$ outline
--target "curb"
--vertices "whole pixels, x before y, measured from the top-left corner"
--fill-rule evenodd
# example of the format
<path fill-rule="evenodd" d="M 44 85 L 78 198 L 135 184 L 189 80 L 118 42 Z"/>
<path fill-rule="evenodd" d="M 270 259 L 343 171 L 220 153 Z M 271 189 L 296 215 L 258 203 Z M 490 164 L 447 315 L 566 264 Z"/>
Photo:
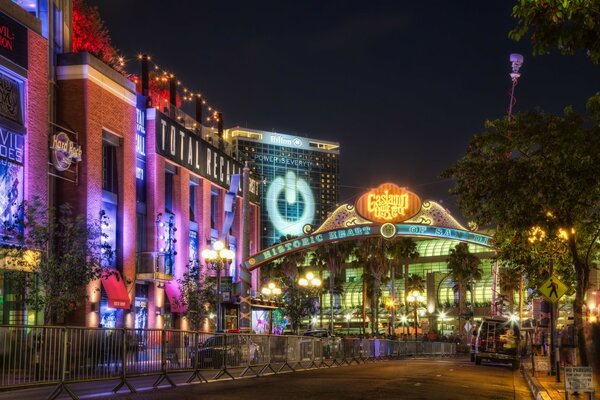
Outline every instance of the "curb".
<path fill-rule="evenodd" d="M 535 400 L 551 400 L 551 397 L 546 390 L 542 388 L 538 381 L 535 377 L 531 376 L 529 372 L 524 369 L 526 368 L 521 368 L 522 374 L 526 381 Z"/>

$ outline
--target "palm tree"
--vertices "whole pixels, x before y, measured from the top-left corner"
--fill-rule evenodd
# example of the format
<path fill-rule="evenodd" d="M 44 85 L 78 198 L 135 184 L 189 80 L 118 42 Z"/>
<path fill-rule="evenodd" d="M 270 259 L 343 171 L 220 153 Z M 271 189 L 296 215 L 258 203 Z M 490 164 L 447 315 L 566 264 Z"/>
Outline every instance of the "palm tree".
<path fill-rule="evenodd" d="M 377 334 L 378 326 L 378 316 L 379 298 L 381 291 L 381 286 L 382 280 L 387 273 L 389 268 L 389 264 L 385 255 L 384 238 L 366 238 L 358 241 L 356 246 L 353 251 L 354 259 L 354 263 L 362 267 L 364 272 L 362 281 L 367 282 L 367 292 L 370 293 L 372 324 L 372 332 Z"/>
<path fill-rule="evenodd" d="M 410 274 L 407 280 L 407 293 L 409 293 L 415 290 L 417 290 L 422 293 L 425 289 L 425 282 L 422 276 L 421 276 L 417 274 Z"/>
<path fill-rule="evenodd" d="M 409 292 L 408 279 L 409 281 L 409 269 L 410 261 L 417 259 L 420 255 L 417 249 L 416 243 L 412 238 L 406 237 L 402 237 L 392 242 L 388 249 L 388 253 L 394 263 L 392 268 L 396 268 L 396 266 L 404 266 L 404 279 L 405 283 L 404 294 L 404 299 Z"/>
<path fill-rule="evenodd" d="M 479 258 L 471 253 L 466 243 L 460 243 L 450 250 L 449 256 L 447 259 L 448 267 L 451 277 L 454 281 L 458 289 L 459 297 L 459 316 L 458 321 L 459 331 L 462 336 L 462 317 L 464 313 L 466 301 L 465 297 L 466 289 L 470 282 L 480 280 L 482 276 L 481 262 Z"/>
<path fill-rule="evenodd" d="M 333 325 L 334 319 L 334 295 L 341 295 L 343 292 L 343 287 L 336 286 L 336 281 L 338 281 L 342 271 L 343 265 L 351 253 L 354 247 L 354 242 L 336 242 L 317 247 L 311 255 L 311 264 L 322 270 L 324 266 L 329 271 L 329 304 L 330 316 L 329 329 L 332 335 L 335 327 Z"/>
<path fill-rule="evenodd" d="M 500 289 L 502 293 L 508 295 L 509 305 L 509 310 L 511 313 L 514 312 L 514 294 L 516 290 L 520 290 L 521 282 L 521 270 L 509 267 L 505 267 L 500 270 L 499 279 Z"/>

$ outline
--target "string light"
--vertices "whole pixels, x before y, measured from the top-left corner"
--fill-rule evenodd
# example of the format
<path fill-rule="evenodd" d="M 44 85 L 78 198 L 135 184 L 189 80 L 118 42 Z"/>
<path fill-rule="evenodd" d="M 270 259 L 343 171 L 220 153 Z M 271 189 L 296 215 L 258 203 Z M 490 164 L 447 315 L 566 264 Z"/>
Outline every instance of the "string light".
<path fill-rule="evenodd" d="M 176 81 L 177 86 L 181 86 L 183 90 L 183 95 L 180 97 L 183 102 L 190 102 L 197 98 L 201 98 L 201 105 L 207 106 L 209 113 L 205 120 L 208 122 L 217 122 L 219 121 L 217 109 L 209 105 L 204 97 L 199 93 L 191 91 L 186 87 L 185 87 L 180 79 Z M 171 79 L 175 79 L 175 74 L 160 67 L 156 62 L 152 61 L 153 68 L 159 76 L 155 76 L 154 81 L 157 82 L 167 82 Z M 138 53 L 137 59 L 142 60 L 145 53 Z M 147 54 L 146 57 L 149 62 L 153 59 Z M 133 79 L 136 84 L 138 79 Z M 166 98 L 164 102 L 169 102 Z M 119 62 L 121 62 L 120 58 Z"/>

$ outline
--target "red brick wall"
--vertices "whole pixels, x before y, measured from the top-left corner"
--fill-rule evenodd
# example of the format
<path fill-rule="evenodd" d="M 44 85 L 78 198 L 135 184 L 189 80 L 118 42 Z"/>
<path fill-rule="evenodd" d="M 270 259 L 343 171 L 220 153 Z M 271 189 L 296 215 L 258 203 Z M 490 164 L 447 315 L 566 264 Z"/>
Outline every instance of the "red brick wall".
<path fill-rule="evenodd" d="M 106 130 L 122 139 L 117 152 L 118 180 L 118 219 L 117 266 L 122 272 L 130 298 L 133 302 L 135 287 L 135 218 L 136 214 L 135 183 L 135 106 L 116 96 L 89 79 L 60 80 L 57 98 L 57 116 L 58 122 L 78 132 L 83 151 L 82 160 L 79 164 L 79 179 L 77 185 L 62 181 L 57 182 L 57 192 L 60 202 L 69 201 L 90 218 L 97 218 L 102 208 L 102 131 Z M 89 304 L 77 314 L 72 322 L 89 326 L 97 325 L 97 314 L 91 313 Z M 99 281 L 91 284 L 88 292 L 92 297 L 92 301 L 99 299 Z M 131 326 L 132 320 L 125 309 L 125 324 Z"/>
<path fill-rule="evenodd" d="M 30 200 L 35 196 L 47 201 L 48 197 L 48 161 L 49 149 L 48 132 L 49 128 L 48 123 L 48 48 L 46 39 L 29 29 L 28 34 L 28 72 L 26 92 L 27 93 L 25 107 L 27 120 L 26 121 L 27 131 L 26 140 L 25 185 L 24 200 Z"/>

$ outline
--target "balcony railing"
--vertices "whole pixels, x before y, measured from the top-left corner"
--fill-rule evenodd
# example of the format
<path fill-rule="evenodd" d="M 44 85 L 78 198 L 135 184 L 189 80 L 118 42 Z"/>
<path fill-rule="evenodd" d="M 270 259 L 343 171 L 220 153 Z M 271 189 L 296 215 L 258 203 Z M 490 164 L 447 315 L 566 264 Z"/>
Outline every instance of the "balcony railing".
<path fill-rule="evenodd" d="M 173 277 L 171 268 L 167 266 L 166 261 L 165 253 L 155 252 L 145 252 L 137 254 L 137 260 L 136 279 L 146 281 L 171 281 Z"/>

